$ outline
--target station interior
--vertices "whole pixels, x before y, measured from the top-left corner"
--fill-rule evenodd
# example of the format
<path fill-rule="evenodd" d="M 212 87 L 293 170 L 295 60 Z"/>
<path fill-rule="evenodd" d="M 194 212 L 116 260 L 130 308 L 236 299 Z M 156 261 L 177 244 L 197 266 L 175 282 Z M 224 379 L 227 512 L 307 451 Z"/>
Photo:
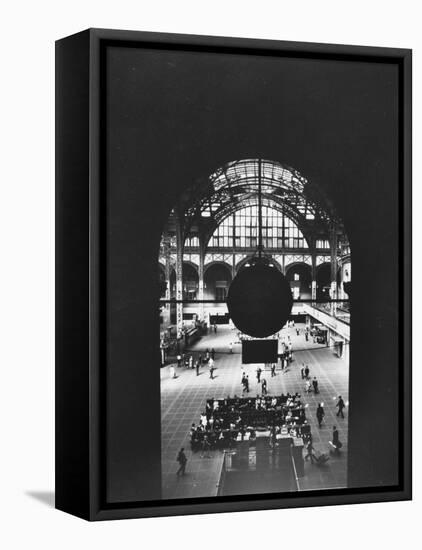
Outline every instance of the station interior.
<path fill-rule="evenodd" d="M 308 180 L 296 169 L 265 159 L 245 159 L 230 162 L 200 180 L 180 198 L 169 216 L 161 238 L 158 269 L 161 293 L 160 309 L 162 496 L 167 499 L 345 488 L 347 484 L 349 391 L 351 251 L 345 229 L 330 200 L 314 182 Z M 245 333 L 233 320 L 228 305 L 231 285 L 240 274 L 253 269 L 257 261 L 280 273 L 288 283 L 293 301 L 288 317 L 275 333 L 260 337 Z"/>

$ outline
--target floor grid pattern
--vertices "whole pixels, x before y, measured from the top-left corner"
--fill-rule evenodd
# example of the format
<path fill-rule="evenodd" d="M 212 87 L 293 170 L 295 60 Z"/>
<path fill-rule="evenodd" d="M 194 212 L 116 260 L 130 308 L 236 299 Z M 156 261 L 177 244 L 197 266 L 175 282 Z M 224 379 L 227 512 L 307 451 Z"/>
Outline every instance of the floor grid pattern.
<path fill-rule="evenodd" d="M 261 393 L 256 377 L 256 365 L 241 365 L 241 344 L 235 343 L 230 354 L 230 343 L 236 341 L 236 331 L 226 326 L 219 326 L 216 334 L 212 333 L 202 338 L 192 349 L 194 356 L 204 353 L 207 348 L 216 350 L 214 380 L 210 379 L 208 369 L 204 366 L 197 377 L 195 370 L 176 368 L 177 378 L 170 378 L 170 367 L 161 368 L 162 483 L 163 499 L 216 496 L 223 460 L 223 452 L 212 450 L 210 458 L 200 458 L 200 453 L 191 453 L 189 441 L 189 430 L 193 421 L 197 424 L 208 398 L 220 398 L 242 394 L 241 378 L 243 370 L 249 376 L 251 397 Z M 282 334 L 290 336 L 293 346 L 293 361 L 286 371 L 277 370 L 276 376 L 272 378 L 269 370 L 261 375 L 267 379 L 269 395 L 300 392 L 304 403 L 308 404 L 307 417 L 311 427 L 316 454 L 328 453 L 333 424 L 337 426 L 343 447 L 340 456 L 332 456 L 324 467 L 305 461 L 305 476 L 299 479 L 300 490 L 343 488 L 347 486 L 347 467 L 348 407 L 344 410 L 345 419 L 337 417 L 336 400 L 340 394 L 348 404 L 348 384 L 349 370 L 348 361 L 337 357 L 332 348 L 313 343 L 311 338 L 307 343 L 303 334 L 303 326 L 297 324 L 295 328 L 283 329 Z M 305 393 L 300 371 L 304 363 L 309 366 L 311 378 L 317 376 L 320 391 L 318 395 Z M 178 478 L 176 457 L 180 447 L 184 447 L 188 460 L 185 476 Z M 324 402 L 325 416 L 323 425 L 319 429 L 315 414 L 318 402 Z M 302 328 L 300 336 L 296 335 L 296 327 Z"/>

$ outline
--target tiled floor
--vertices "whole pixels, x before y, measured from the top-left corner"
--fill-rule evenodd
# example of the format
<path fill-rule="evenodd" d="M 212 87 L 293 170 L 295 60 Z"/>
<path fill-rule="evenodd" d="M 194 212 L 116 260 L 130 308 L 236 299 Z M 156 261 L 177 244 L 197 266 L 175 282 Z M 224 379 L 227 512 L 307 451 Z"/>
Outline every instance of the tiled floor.
<path fill-rule="evenodd" d="M 256 382 L 256 365 L 241 365 L 241 346 L 237 342 L 233 347 L 233 353 L 229 352 L 230 342 L 236 340 L 236 331 L 221 325 L 216 333 L 204 337 L 192 348 L 194 355 L 204 352 L 206 348 L 215 348 L 216 354 L 214 380 L 210 380 L 208 369 L 204 367 L 198 377 L 195 370 L 176 369 L 177 379 L 170 378 L 170 370 L 168 366 L 161 370 L 162 448 L 162 476 L 163 498 L 215 496 L 223 462 L 223 452 L 212 450 L 210 458 L 200 458 L 200 453 L 191 453 L 189 442 L 189 428 L 193 422 L 198 423 L 200 414 L 204 410 L 206 398 L 220 398 L 242 394 L 241 378 L 243 370 L 249 375 L 251 396 L 261 392 Z M 317 453 L 328 452 L 333 425 L 337 426 L 343 447 L 339 457 L 331 456 L 325 467 L 305 462 L 305 476 L 299 479 L 300 490 L 347 487 L 347 464 L 348 408 L 345 409 L 345 419 L 337 418 L 336 400 L 339 395 L 348 403 L 348 362 L 334 355 L 333 349 L 306 341 L 303 334 L 297 336 L 295 328 L 282 330 L 285 335 L 289 334 L 293 343 L 294 361 L 284 373 L 279 370 L 273 379 L 269 370 L 262 375 L 267 379 L 269 395 L 300 391 L 303 401 L 308 405 L 307 418 L 311 425 L 314 446 Z M 303 362 L 309 365 L 311 377 L 316 376 L 319 382 L 320 394 L 305 394 L 300 372 Z M 185 477 L 176 478 L 177 467 L 176 456 L 181 447 L 185 448 L 188 460 Z M 325 420 L 320 430 L 315 415 L 318 402 L 324 402 Z"/>

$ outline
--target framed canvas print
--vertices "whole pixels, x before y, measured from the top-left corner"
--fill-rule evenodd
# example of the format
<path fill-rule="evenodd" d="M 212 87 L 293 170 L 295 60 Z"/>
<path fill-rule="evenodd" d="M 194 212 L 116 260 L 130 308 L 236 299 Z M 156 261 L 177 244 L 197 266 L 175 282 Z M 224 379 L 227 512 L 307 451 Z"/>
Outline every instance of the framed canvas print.
<path fill-rule="evenodd" d="M 411 499 L 411 50 L 161 34 L 90 29 L 56 43 L 56 244 L 56 508 L 91 520 Z"/>

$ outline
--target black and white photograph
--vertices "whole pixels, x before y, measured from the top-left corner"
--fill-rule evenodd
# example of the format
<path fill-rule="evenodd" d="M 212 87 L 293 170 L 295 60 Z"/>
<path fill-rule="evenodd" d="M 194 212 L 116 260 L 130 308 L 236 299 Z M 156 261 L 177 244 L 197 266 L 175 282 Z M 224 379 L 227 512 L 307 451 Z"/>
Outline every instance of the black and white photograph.
<path fill-rule="evenodd" d="M 163 498 L 195 497 L 309 490 L 347 487 L 347 462 L 350 324 L 351 251 L 345 229 L 333 206 L 321 190 L 297 171 L 278 162 L 257 158 L 229 162 L 182 196 L 169 216 L 160 245 L 159 271 L 162 290 L 160 326 L 161 370 L 161 411 Z"/>
<path fill-rule="evenodd" d="M 0 415 L 2 420 L 0 549 L 30 550 L 151 547 L 178 550 L 307 545 L 359 550 L 376 545 L 385 550 L 417 545 L 421 488 L 418 390 L 422 382 L 419 334 L 421 330 L 420 239 L 422 234 L 420 141 L 422 82 L 422 43 L 418 5 L 411 0 L 399 3 L 356 0 L 352 5 L 328 0 L 295 2 L 238 0 L 134 2 L 23 0 L 3 6 L 1 111 L 3 156 L 0 165 L 1 288 Z"/>
<path fill-rule="evenodd" d="M 402 138 L 406 117 L 401 104 L 410 54 L 404 51 L 250 42 L 204 37 L 162 36 L 95 30 L 87 37 L 99 51 L 100 184 L 92 197 L 98 197 L 99 274 L 105 274 L 99 289 L 99 331 L 100 415 L 105 430 L 99 435 L 104 502 L 111 506 L 124 502 L 142 506 L 183 506 L 185 510 L 261 502 L 268 506 L 294 506 L 302 502 L 338 503 L 342 497 L 386 499 L 405 494 L 409 482 L 406 457 L 407 407 L 403 392 L 408 383 L 405 304 L 406 266 L 403 256 L 406 245 L 406 168 Z M 65 55 L 66 41 L 58 50 Z"/>

